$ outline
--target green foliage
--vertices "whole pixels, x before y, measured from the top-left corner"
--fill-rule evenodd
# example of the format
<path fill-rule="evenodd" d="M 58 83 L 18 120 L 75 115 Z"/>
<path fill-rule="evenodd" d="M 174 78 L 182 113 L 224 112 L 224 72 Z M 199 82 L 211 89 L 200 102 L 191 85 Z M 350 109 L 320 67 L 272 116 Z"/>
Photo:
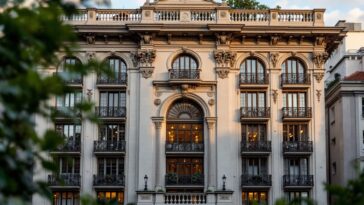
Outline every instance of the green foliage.
<path fill-rule="evenodd" d="M 326 188 L 333 200 L 333 205 L 341 205 L 345 204 L 356 205 L 360 205 L 364 204 L 364 171 L 362 171 L 356 179 L 350 180 L 349 181 L 346 187 L 338 186 L 340 185 L 326 185 Z"/>
<path fill-rule="evenodd" d="M 233 8 L 250 9 L 254 9 L 252 10 L 259 9 L 269 9 L 269 7 L 263 4 L 261 4 L 255 0 L 228 0 L 227 3 Z"/>
<path fill-rule="evenodd" d="M 56 53 L 61 51 L 70 56 L 76 47 L 76 36 L 71 27 L 64 24 L 60 19 L 60 15 L 70 15 L 76 11 L 74 5 L 64 3 L 60 0 L 37 0 L 35 5 L 28 7 L 21 6 L 22 0 L 13 1 L 1 0 L 0 5 L 4 6 L 0 16 L 0 129 L 0 204 L 31 204 L 31 196 L 35 193 L 51 198 L 50 190 L 44 182 L 33 181 L 33 168 L 37 162 L 45 169 L 49 171 L 55 171 L 57 167 L 52 161 L 43 156 L 43 152 L 53 149 L 63 143 L 63 138 L 53 130 L 48 130 L 42 135 L 38 135 L 35 129 L 35 118 L 41 117 L 52 120 L 51 107 L 47 106 L 47 101 L 53 97 L 62 95 L 73 90 L 64 84 L 64 77 L 54 75 L 44 75 L 49 67 L 59 64 Z M 86 64 L 65 68 L 71 74 L 85 75 L 91 71 L 104 72 L 107 68 L 94 60 Z M 85 118 L 95 121 L 95 117 L 91 112 L 92 104 L 85 100 L 74 108 Z M 74 111 L 68 114 L 73 117 Z"/>
<path fill-rule="evenodd" d="M 233 8 L 243 9 L 260 10 L 268 9 L 270 8 L 266 5 L 262 4 L 255 0 L 228 0 L 227 2 L 229 6 L 231 6 Z M 277 5 L 276 9 L 281 9 L 281 7 Z"/>

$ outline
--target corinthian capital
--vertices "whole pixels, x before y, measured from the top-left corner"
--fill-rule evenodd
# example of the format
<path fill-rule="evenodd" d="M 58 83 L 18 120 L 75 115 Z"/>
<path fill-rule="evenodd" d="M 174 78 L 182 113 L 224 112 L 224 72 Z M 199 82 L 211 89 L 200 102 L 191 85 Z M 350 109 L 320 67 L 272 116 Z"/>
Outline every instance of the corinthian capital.
<path fill-rule="evenodd" d="M 314 52 L 313 55 L 313 60 L 315 64 L 318 68 L 322 68 L 323 64 L 327 61 L 328 57 L 329 57 L 327 52 Z"/>
<path fill-rule="evenodd" d="M 214 56 L 215 60 L 219 67 L 229 67 L 229 68 L 233 66 L 236 60 L 236 52 L 222 50 L 218 50 L 214 52 Z"/>

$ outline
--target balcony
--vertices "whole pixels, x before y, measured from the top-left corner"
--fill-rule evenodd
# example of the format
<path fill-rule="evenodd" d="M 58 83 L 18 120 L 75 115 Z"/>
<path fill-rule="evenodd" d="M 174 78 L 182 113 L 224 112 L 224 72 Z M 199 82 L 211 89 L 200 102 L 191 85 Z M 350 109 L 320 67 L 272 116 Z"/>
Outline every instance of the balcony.
<path fill-rule="evenodd" d="M 284 88 L 290 88 L 288 87 L 297 88 L 305 88 L 310 87 L 311 82 L 310 75 L 311 74 L 307 74 L 289 73 L 285 73 L 281 74 L 281 86 Z"/>
<path fill-rule="evenodd" d="M 110 76 L 99 75 L 97 78 L 97 86 L 100 87 L 121 87 L 126 86 L 127 82 L 127 73 L 113 73 L 114 77 Z"/>
<path fill-rule="evenodd" d="M 264 73 L 240 73 L 239 77 L 240 87 L 243 88 L 250 87 L 263 88 L 267 88 L 269 85 L 269 75 Z"/>
<path fill-rule="evenodd" d="M 312 188 L 314 184 L 313 179 L 313 175 L 284 175 L 283 178 L 283 185 L 285 189 L 308 189 Z"/>
<path fill-rule="evenodd" d="M 164 196 L 164 204 L 203 204 L 207 204 L 207 198 L 206 194 L 202 193 L 165 193 Z"/>
<path fill-rule="evenodd" d="M 243 174 L 242 177 L 241 185 L 243 189 L 250 188 L 267 188 L 271 187 L 272 183 L 271 175 L 262 174 L 256 175 L 251 175 Z"/>
<path fill-rule="evenodd" d="M 203 187 L 204 185 L 204 175 L 199 173 L 197 173 L 190 175 L 181 175 L 174 173 L 167 173 L 165 177 L 165 182 L 166 186 L 173 187 L 177 187 L 181 186 L 186 187 Z"/>
<path fill-rule="evenodd" d="M 254 141 L 250 142 L 242 142 L 241 145 L 241 154 L 244 155 L 269 155 L 271 152 L 271 141 Z"/>
<path fill-rule="evenodd" d="M 57 175 L 48 175 L 48 185 L 54 188 L 58 187 L 61 188 L 79 188 L 80 186 L 81 177 L 80 174 L 61 174 Z"/>
<path fill-rule="evenodd" d="M 286 155 L 310 155 L 313 151 L 313 142 L 311 141 L 284 141 L 283 144 L 283 154 Z"/>
<path fill-rule="evenodd" d="M 52 114 L 55 118 L 57 120 L 63 120 L 75 118 L 80 118 L 82 116 L 80 110 L 79 110 L 74 107 L 52 107 Z"/>
<path fill-rule="evenodd" d="M 324 16 L 324 10 L 319 9 L 309 10 L 278 10 L 274 9 L 264 10 L 254 10 L 234 9 L 226 8 L 226 18 L 217 18 L 216 8 L 222 10 L 216 6 L 211 7 L 209 4 L 207 8 L 201 8 L 201 6 L 191 6 L 191 8 L 170 9 L 161 5 L 153 7 L 145 7 L 141 9 L 96 9 L 79 10 L 78 14 L 67 17 L 65 16 L 61 19 L 71 25 L 97 25 L 101 24 L 106 25 L 120 25 L 144 23 L 155 24 L 179 24 L 183 23 L 200 24 L 220 24 L 228 22 L 228 24 L 243 24 L 249 26 L 267 26 L 271 25 L 300 26 L 324 26 L 324 22 L 322 18 L 316 18 L 316 16 Z M 276 16 L 276 18 L 271 18 L 272 16 Z M 185 16 L 189 18 L 181 18 Z"/>
<path fill-rule="evenodd" d="M 270 116 L 270 107 L 241 107 L 240 109 L 240 113 L 241 121 L 249 121 L 253 120 L 260 121 L 265 121 L 269 120 Z"/>
<path fill-rule="evenodd" d="M 124 118 L 126 117 L 126 107 L 96 107 L 96 115 L 101 118 L 105 119 Z"/>
<path fill-rule="evenodd" d="M 57 72 L 53 74 L 59 76 L 63 79 L 64 83 L 68 85 L 68 86 L 75 87 L 82 87 L 83 83 L 83 77 L 80 75 L 74 75 L 68 72 Z"/>
<path fill-rule="evenodd" d="M 200 70 L 192 70 L 174 69 L 170 69 L 169 72 L 169 80 L 171 81 L 175 80 L 182 81 L 199 81 L 200 79 Z"/>
<path fill-rule="evenodd" d="M 98 140 L 100 141 L 94 141 L 94 152 L 96 155 L 111 154 L 125 154 L 125 151 L 126 143 L 124 140 L 112 141 Z"/>
<path fill-rule="evenodd" d="M 81 146 L 80 140 L 72 140 L 70 139 L 66 141 L 65 140 L 64 144 L 63 144 L 59 146 L 54 150 L 51 150 L 50 153 L 53 154 L 80 154 L 81 148 L 80 144 Z"/>
<path fill-rule="evenodd" d="M 312 116 L 312 111 L 311 107 L 286 107 L 282 108 L 282 117 L 284 121 L 309 121 Z"/>
<path fill-rule="evenodd" d="M 94 175 L 93 178 L 93 186 L 99 188 L 116 187 L 124 187 L 125 185 L 125 176 L 123 175 Z"/>
<path fill-rule="evenodd" d="M 165 149 L 166 153 L 170 153 L 171 154 L 175 153 L 178 154 L 178 153 L 185 154 L 203 154 L 204 150 L 204 144 L 202 143 L 173 143 L 167 142 L 165 146 Z"/>

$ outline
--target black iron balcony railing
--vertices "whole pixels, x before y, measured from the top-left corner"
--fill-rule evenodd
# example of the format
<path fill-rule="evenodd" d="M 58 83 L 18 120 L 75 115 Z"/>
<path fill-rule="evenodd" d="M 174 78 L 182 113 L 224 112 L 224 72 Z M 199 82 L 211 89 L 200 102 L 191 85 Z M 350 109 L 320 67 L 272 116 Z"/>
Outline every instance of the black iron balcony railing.
<path fill-rule="evenodd" d="M 80 75 L 75 75 L 71 73 L 65 72 L 57 72 L 55 73 L 54 74 L 54 75 L 58 75 L 62 77 L 63 81 L 67 84 L 83 84 L 83 77 Z"/>
<path fill-rule="evenodd" d="M 281 83 L 282 85 L 289 84 L 310 84 L 311 82 L 310 78 L 310 74 L 288 73 L 285 73 L 281 74 Z"/>
<path fill-rule="evenodd" d="M 271 152 L 271 141 L 254 141 L 250 142 L 242 142 L 241 145 L 241 152 Z"/>
<path fill-rule="evenodd" d="M 204 144 L 202 143 L 173 143 L 167 142 L 165 146 L 166 152 L 203 152 L 204 150 Z"/>
<path fill-rule="evenodd" d="M 122 85 L 127 83 L 127 73 L 114 73 L 113 76 L 111 76 L 99 75 L 97 79 L 97 84 L 101 84 L 116 85 Z"/>
<path fill-rule="evenodd" d="M 93 185 L 96 186 L 125 186 L 125 176 L 123 175 L 94 175 L 93 178 Z"/>
<path fill-rule="evenodd" d="M 55 117 L 66 118 L 68 118 L 81 117 L 81 111 L 75 107 L 63 107 L 55 106 L 57 107 L 52 107 Z"/>
<path fill-rule="evenodd" d="M 242 118 L 269 118 L 270 116 L 270 107 L 241 107 L 240 111 L 241 117 Z"/>
<path fill-rule="evenodd" d="M 268 84 L 269 82 L 269 75 L 264 73 L 240 73 L 240 84 Z"/>
<path fill-rule="evenodd" d="M 59 174 L 57 175 L 48 175 L 48 185 L 51 186 L 80 186 L 81 175 L 79 174 Z"/>
<path fill-rule="evenodd" d="M 310 107 L 284 107 L 283 109 L 282 107 L 283 117 L 284 118 L 311 118 L 312 116 L 312 108 Z"/>
<path fill-rule="evenodd" d="M 81 151 L 80 140 L 69 139 L 65 141 L 64 144 L 63 144 L 59 146 L 54 150 L 51 151 L 54 152 L 79 152 Z"/>
<path fill-rule="evenodd" d="M 311 141 L 284 141 L 283 144 L 283 151 L 284 153 L 289 152 L 297 153 L 304 152 L 308 153 L 313 152 L 313 142 Z"/>
<path fill-rule="evenodd" d="M 264 174 L 254 175 L 243 174 L 242 177 L 242 183 L 241 181 L 242 187 L 247 186 L 271 186 L 272 184 L 272 182 L 271 175 Z"/>
<path fill-rule="evenodd" d="M 204 184 L 204 175 L 200 173 L 196 173 L 191 175 L 179 175 L 175 173 L 167 173 L 165 177 L 165 180 L 166 186 L 203 186 Z"/>
<path fill-rule="evenodd" d="M 197 70 L 191 70 L 175 69 L 171 69 L 169 72 L 169 78 L 172 80 L 176 79 L 181 80 L 196 80 L 200 79 L 200 71 L 196 69 Z"/>
<path fill-rule="evenodd" d="M 96 107 L 96 113 L 98 117 L 125 117 L 126 115 L 126 107 Z"/>
<path fill-rule="evenodd" d="M 94 152 L 125 152 L 126 143 L 124 140 L 112 141 L 100 140 L 98 141 L 94 141 Z"/>
<path fill-rule="evenodd" d="M 284 175 L 283 178 L 283 183 L 285 187 L 289 186 L 300 187 L 300 186 L 307 187 L 309 186 L 310 187 L 314 185 L 313 176 L 314 175 Z"/>

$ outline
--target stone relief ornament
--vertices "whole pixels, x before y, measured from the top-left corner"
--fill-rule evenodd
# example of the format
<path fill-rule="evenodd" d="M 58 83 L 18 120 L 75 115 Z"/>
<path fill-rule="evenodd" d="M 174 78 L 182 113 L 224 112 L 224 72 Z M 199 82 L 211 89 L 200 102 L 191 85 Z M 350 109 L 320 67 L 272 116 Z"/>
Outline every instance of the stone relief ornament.
<path fill-rule="evenodd" d="M 271 45 L 277 45 L 280 38 L 279 36 L 271 36 Z"/>
<path fill-rule="evenodd" d="M 95 35 L 91 34 L 89 34 L 85 36 L 86 40 L 88 44 L 95 44 Z"/>
<path fill-rule="evenodd" d="M 152 49 L 148 49 L 150 50 L 139 50 L 138 52 L 130 54 L 132 55 L 133 62 L 135 67 L 139 66 L 140 71 L 143 77 L 146 78 L 150 78 L 153 73 L 154 69 L 153 65 L 152 65 L 155 59 L 156 55 L 156 51 Z"/>
<path fill-rule="evenodd" d="M 214 99 L 210 99 L 208 102 L 209 105 L 212 106 L 215 104 L 215 100 Z"/>
<path fill-rule="evenodd" d="M 96 55 L 96 53 L 94 52 L 86 52 L 86 57 L 89 61 L 95 59 Z"/>
<path fill-rule="evenodd" d="M 214 52 L 214 56 L 215 60 L 219 66 L 220 67 L 229 67 L 233 66 L 236 60 L 236 52 L 220 50 L 218 50 Z"/>
<path fill-rule="evenodd" d="M 92 89 L 87 89 L 87 93 L 86 94 L 88 98 L 88 99 L 90 102 L 93 94 Z"/>
<path fill-rule="evenodd" d="M 270 54 L 270 59 L 274 68 L 276 67 L 278 61 L 279 55 L 279 53 L 277 52 L 273 52 L 271 53 Z"/>
<path fill-rule="evenodd" d="M 227 78 L 230 71 L 230 69 L 225 67 L 226 68 L 216 68 L 216 72 L 220 78 L 225 79 L 223 78 Z"/>
<path fill-rule="evenodd" d="M 318 68 L 322 68 L 322 67 L 327 60 L 329 56 L 327 52 L 314 52 L 313 55 L 313 60 L 315 64 Z"/>
<path fill-rule="evenodd" d="M 232 35 L 230 32 L 230 34 L 226 34 L 224 33 L 220 34 L 216 33 L 215 35 L 217 39 L 217 45 L 230 45 L 230 43 Z"/>
<path fill-rule="evenodd" d="M 313 74 L 317 82 L 320 83 L 324 76 L 324 73 L 315 73 Z"/>
<path fill-rule="evenodd" d="M 274 104 L 275 103 L 277 102 L 278 93 L 278 90 L 274 89 L 272 90 L 273 94 L 272 92 Z"/>
<path fill-rule="evenodd" d="M 159 99 L 155 99 L 154 102 L 155 105 L 158 106 L 161 104 L 161 100 Z"/>
<path fill-rule="evenodd" d="M 318 102 L 320 102 L 321 92 L 321 90 L 316 90 L 316 94 Z"/>

